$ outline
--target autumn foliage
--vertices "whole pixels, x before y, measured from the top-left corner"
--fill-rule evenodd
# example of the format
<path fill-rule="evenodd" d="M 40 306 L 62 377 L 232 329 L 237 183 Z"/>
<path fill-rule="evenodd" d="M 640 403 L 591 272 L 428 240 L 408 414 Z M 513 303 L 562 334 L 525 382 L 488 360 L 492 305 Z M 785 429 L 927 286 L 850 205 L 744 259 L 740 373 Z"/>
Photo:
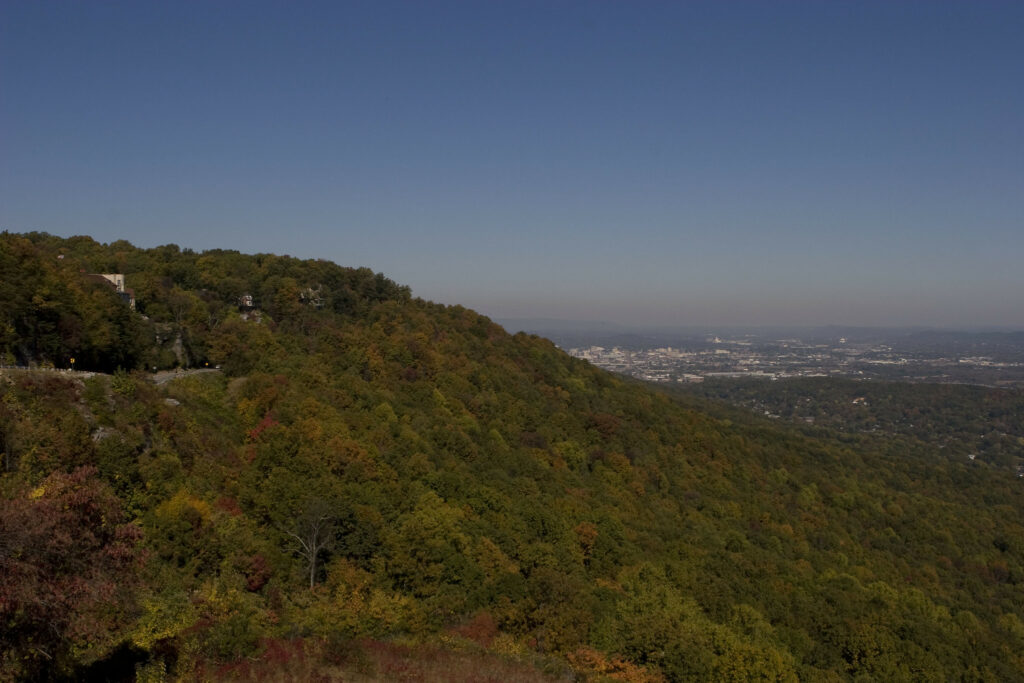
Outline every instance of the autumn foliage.
<path fill-rule="evenodd" d="M 82 467 L 69 474 L 53 472 L 34 489 L 18 488 L 0 501 L 0 624 L 0 664 L 5 670 L 28 674 L 69 664 L 72 655 L 81 662 L 102 656 L 112 646 L 111 639 L 131 618 L 141 556 L 137 546 L 140 536 L 139 527 L 124 523 L 119 502 L 106 485 L 96 477 L 96 469 Z"/>
<path fill-rule="evenodd" d="M 1024 488 L 1012 470 L 940 456 L 916 432 L 880 440 L 820 429 L 812 433 L 731 408 L 673 396 L 599 370 L 534 336 L 513 334 L 470 310 L 418 300 L 405 288 L 372 271 L 279 256 L 160 247 L 3 234 L 0 242 L 0 355 L 41 368 L 0 370 L 0 679 L 86 678 L 106 665 L 143 680 L 584 680 L 588 681 L 1017 680 L 1024 678 Z M 976 442 L 978 422 L 992 422 L 1002 464 L 1016 457 L 1014 397 L 963 423 Z M 81 273 L 124 272 L 137 297 L 137 312 L 84 279 Z M 99 374 L 57 372 L 72 351 Z M 201 367 L 157 384 L 146 369 Z M 899 398 L 930 393 L 895 392 L 878 419 L 897 415 Z M 816 386 L 823 406 L 831 385 Z"/>

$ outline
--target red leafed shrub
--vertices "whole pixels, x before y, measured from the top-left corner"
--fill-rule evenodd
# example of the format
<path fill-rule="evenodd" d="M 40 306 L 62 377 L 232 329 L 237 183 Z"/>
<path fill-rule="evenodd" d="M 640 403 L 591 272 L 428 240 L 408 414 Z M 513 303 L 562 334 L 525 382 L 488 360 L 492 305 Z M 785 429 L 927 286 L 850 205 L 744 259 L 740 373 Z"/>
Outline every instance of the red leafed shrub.
<path fill-rule="evenodd" d="M 246 579 L 247 589 L 254 592 L 260 590 L 270 578 L 272 571 L 266 559 L 260 554 L 256 554 L 251 557 L 249 561 L 249 565 L 246 572 Z"/>
<path fill-rule="evenodd" d="M 453 629 L 455 633 L 484 647 L 489 647 L 499 631 L 497 624 L 492 616 L 486 612 L 481 612 L 468 622 L 460 626 Z"/>
<path fill-rule="evenodd" d="M 263 432 L 272 426 L 279 424 L 277 421 L 272 418 L 268 411 L 257 426 L 248 432 L 248 437 L 250 441 L 256 441 Z"/>
<path fill-rule="evenodd" d="M 621 418 L 611 414 L 605 413 L 595 413 L 590 416 L 588 426 L 594 429 L 606 440 L 613 438 L 617 433 L 622 422 Z"/>
<path fill-rule="evenodd" d="M 236 499 L 226 496 L 221 496 L 215 501 L 214 506 L 219 510 L 221 510 L 232 516 L 241 516 L 243 513 Z"/>
<path fill-rule="evenodd" d="M 295 669 L 306 659 L 306 654 L 302 640 L 270 639 L 265 639 L 261 641 L 263 651 L 259 658 L 259 663 L 264 670 L 277 671 Z"/>
<path fill-rule="evenodd" d="M 33 677 L 71 666 L 70 652 L 76 650 L 83 661 L 100 656 L 115 643 L 112 639 L 129 614 L 131 598 L 141 558 L 137 545 L 142 533 L 133 525 L 123 523 L 119 502 L 109 488 L 95 476 L 96 469 L 82 467 L 70 474 L 54 472 L 38 488 L 15 491 L 9 499 L 0 500 L 0 625 L 0 676 Z"/>

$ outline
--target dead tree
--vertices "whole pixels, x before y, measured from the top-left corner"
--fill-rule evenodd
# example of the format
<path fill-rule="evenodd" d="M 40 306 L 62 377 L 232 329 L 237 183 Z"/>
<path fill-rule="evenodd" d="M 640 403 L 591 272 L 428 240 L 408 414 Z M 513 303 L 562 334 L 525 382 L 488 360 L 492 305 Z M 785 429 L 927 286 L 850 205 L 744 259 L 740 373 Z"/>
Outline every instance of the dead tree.
<path fill-rule="evenodd" d="M 336 520 L 329 505 L 324 500 L 316 499 L 306 505 L 305 510 L 291 529 L 282 529 L 286 535 L 294 541 L 296 553 L 305 560 L 309 573 L 310 588 L 314 588 L 317 572 L 317 566 L 320 555 L 331 550 L 334 544 L 336 533 Z"/>

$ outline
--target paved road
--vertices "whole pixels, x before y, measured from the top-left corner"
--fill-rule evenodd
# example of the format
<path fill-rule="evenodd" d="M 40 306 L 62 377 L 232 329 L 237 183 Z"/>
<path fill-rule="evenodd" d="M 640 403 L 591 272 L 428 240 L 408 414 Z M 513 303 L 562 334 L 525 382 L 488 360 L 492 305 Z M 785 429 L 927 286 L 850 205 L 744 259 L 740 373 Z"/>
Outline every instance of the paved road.
<path fill-rule="evenodd" d="M 76 371 L 68 369 L 40 368 L 33 368 L 18 366 L 0 366 L 0 373 L 11 371 L 16 372 L 51 372 L 82 379 L 87 379 L 99 374 L 106 374 L 89 371 Z M 150 375 L 150 379 L 156 384 L 163 384 L 169 381 L 192 375 L 205 373 L 220 372 L 218 368 L 197 368 L 199 369 L 161 371 Z"/>
<path fill-rule="evenodd" d="M 161 371 L 151 375 L 151 378 L 155 384 L 163 384 L 169 381 L 189 376 L 198 374 L 220 372 L 220 370 L 215 368 L 202 368 L 198 369 Z"/>
<path fill-rule="evenodd" d="M 82 379 L 87 379 L 92 377 L 97 374 L 104 374 L 91 371 L 75 371 L 70 369 L 54 368 L 43 368 L 23 366 L 11 366 L 0 366 L 0 373 L 40 372 L 55 373 Z"/>

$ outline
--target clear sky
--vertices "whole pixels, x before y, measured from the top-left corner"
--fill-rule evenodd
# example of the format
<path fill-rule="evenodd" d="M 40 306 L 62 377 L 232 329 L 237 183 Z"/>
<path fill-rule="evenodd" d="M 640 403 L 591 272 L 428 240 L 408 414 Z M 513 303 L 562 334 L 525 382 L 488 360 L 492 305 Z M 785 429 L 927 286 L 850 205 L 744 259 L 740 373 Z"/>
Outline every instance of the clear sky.
<path fill-rule="evenodd" d="M 420 1 L 412 2 L 61 2 L 0 0 L 0 229 L 114 240 L 320 257 L 384 272 L 425 298 L 472 307 L 494 317 L 551 317 L 669 325 L 747 324 L 992 325 L 1024 327 L 1024 2 L 859 2 Z"/>

